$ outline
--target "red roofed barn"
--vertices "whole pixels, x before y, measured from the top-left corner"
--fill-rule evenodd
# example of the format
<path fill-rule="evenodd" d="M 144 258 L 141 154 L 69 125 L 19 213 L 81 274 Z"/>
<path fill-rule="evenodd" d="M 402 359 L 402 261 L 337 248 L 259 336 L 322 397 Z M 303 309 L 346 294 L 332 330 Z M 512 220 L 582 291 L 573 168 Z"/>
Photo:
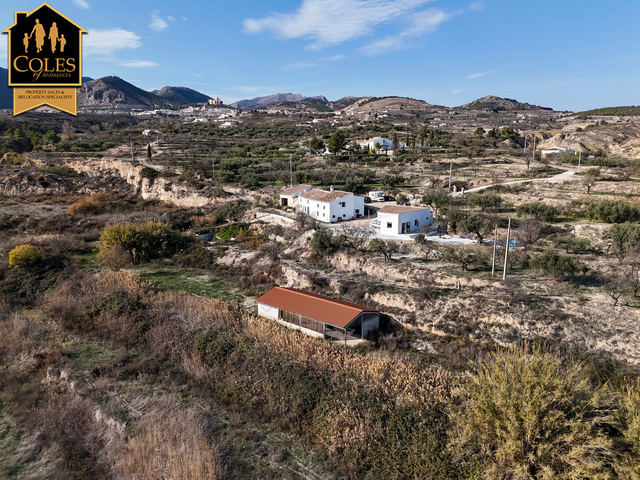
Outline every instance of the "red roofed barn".
<path fill-rule="evenodd" d="M 347 340 L 364 339 L 371 332 L 379 327 L 379 311 L 363 306 L 292 288 L 275 287 L 257 299 L 258 309 L 258 315 L 275 320 L 287 326 L 292 327 L 311 335 L 330 339 Z"/>

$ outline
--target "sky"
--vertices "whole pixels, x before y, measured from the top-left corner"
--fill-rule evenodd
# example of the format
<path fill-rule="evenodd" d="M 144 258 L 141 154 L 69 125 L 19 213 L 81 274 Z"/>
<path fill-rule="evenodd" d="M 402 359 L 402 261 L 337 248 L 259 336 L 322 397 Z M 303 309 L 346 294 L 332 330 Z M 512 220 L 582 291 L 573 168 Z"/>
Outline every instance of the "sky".
<path fill-rule="evenodd" d="M 331 101 L 347 96 L 403 96 L 450 107 L 462 105 L 489 94 L 560 110 L 578 111 L 601 107 L 640 104 L 640 0 L 181 0 L 52 0 L 46 3 L 88 31 L 83 38 L 83 75 L 94 78 L 115 75 L 147 91 L 169 86 L 185 86 L 228 102 L 278 93 L 299 93 L 305 96 L 323 95 Z M 3 30 L 13 24 L 15 11 L 33 11 L 44 2 L 27 0 L 1 0 L 0 25 Z M 0 65 L 7 65 L 7 35 L 0 35 Z"/>

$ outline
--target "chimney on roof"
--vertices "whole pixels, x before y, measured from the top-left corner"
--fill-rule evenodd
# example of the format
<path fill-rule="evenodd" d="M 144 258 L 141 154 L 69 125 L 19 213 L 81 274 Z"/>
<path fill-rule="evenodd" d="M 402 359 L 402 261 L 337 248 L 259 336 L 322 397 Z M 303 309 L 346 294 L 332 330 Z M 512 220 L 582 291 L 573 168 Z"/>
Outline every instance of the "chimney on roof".
<path fill-rule="evenodd" d="M 330 192 L 334 192 L 334 188 L 332 184 L 330 187 L 330 191 L 329 189 Z"/>

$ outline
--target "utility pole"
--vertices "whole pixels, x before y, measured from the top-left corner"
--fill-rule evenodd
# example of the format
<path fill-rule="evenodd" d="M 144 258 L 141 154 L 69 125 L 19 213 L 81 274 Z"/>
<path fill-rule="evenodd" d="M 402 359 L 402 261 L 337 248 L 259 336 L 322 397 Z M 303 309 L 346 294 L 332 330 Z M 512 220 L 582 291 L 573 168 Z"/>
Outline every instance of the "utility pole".
<path fill-rule="evenodd" d="M 525 133 L 524 139 L 524 143 L 523 156 L 526 155 L 526 151 L 527 141 L 526 135 Z"/>
<path fill-rule="evenodd" d="M 131 161 L 134 162 L 134 155 L 133 140 L 130 140 L 131 154 Z"/>
<path fill-rule="evenodd" d="M 290 153 L 290 186 L 293 186 L 293 181 L 292 164 L 292 157 Z"/>
<path fill-rule="evenodd" d="M 495 226 L 494 236 L 493 253 L 492 264 L 492 268 L 491 277 L 495 276 L 495 263 L 496 259 L 497 241 L 497 223 Z"/>
<path fill-rule="evenodd" d="M 506 278 L 508 253 L 510 240 L 510 224 L 511 222 L 509 217 L 507 234 L 505 248 L 505 255 L 503 273 L 503 282 Z"/>
<path fill-rule="evenodd" d="M 534 134 L 533 142 L 532 157 L 532 162 L 535 162 L 535 141 L 536 139 Z"/>
<path fill-rule="evenodd" d="M 578 172 L 580 171 L 581 163 L 581 152 L 580 150 L 579 155 L 578 168 Z"/>
<path fill-rule="evenodd" d="M 452 179 L 452 159 L 450 162 L 449 183 L 449 190 L 451 189 Z"/>
<path fill-rule="evenodd" d="M 215 184 L 215 157 L 212 157 L 212 182 L 214 186 Z"/>

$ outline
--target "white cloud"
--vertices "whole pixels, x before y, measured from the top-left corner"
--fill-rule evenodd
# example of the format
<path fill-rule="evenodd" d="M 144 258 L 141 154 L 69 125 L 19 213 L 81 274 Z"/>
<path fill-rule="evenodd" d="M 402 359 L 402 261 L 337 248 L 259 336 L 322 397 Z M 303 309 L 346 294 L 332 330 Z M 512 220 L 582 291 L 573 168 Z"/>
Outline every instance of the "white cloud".
<path fill-rule="evenodd" d="M 401 21 L 408 16 L 415 15 L 420 9 L 433 0 L 304 0 L 296 12 L 287 14 L 275 13 L 260 19 L 247 18 L 243 21 L 244 32 L 255 34 L 266 32 L 272 33 L 281 38 L 292 39 L 303 38 L 311 41 L 310 48 L 320 48 L 341 43 L 370 35 L 377 26 Z"/>
<path fill-rule="evenodd" d="M 335 62 L 345 59 L 347 56 L 343 54 L 337 54 L 339 55 L 328 56 L 322 57 L 317 60 L 309 61 L 302 61 L 289 64 L 283 67 L 281 71 L 287 71 L 326 66 L 328 63 Z"/>
<path fill-rule="evenodd" d="M 458 94 L 462 93 L 462 90 L 461 89 L 454 89 L 450 92 L 454 95 L 460 95 Z"/>
<path fill-rule="evenodd" d="M 133 61 L 129 61 L 121 63 L 119 64 L 122 66 L 134 68 L 144 68 L 155 67 L 159 66 L 157 63 L 149 60 L 131 60 Z"/>
<path fill-rule="evenodd" d="M 381 39 L 372 42 L 365 46 L 360 49 L 360 52 L 366 55 L 375 55 L 387 52 L 401 49 L 405 47 L 405 39 L 400 36 L 388 36 Z"/>
<path fill-rule="evenodd" d="M 84 9 L 89 9 L 90 7 L 90 6 L 86 0 L 73 0 L 73 3 L 77 6 Z"/>
<path fill-rule="evenodd" d="M 165 30 L 169 27 L 169 23 L 159 15 L 160 11 L 154 11 L 151 16 L 152 20 L 149 26 L 153 31 L 159 32 Z M 173 17 L 168 17 L 169 20 L 173 20 Z"/>
<path fill-rule="evenodd" d="M 304 62 L 298 62 L 290 64 L 287 65 L 282 68 L 282 71 L 289 71 L 316 67 L 320 66 L 320 64 L 313 62 L 308 62 L 302 61 Z"/>
<path fill-rule="evenodd" d="M 433 8 L 417 12 L 410 17 L 399 33 L 381 38 L 370 43 L 360 49 L 361 53 L 368 55 L 375 55 L 408 48 L 413 40 L 426 34 L 434 32 L 441 24 L 451 19 L 451 15 L 439 9 Z"/>
<path fill-rule="evenodd" d="M 321 59 L 322 61 L 331 62 L 339 61 L 344 59 L 347 58 L 347 55 L 341 54 L 337 54 L 339 55 L 327 56 L 329 57 L 324 57 Z"/>
<path fill-rule="evenodd" d="M 435 8 L 431 8 L 412 15 L 410 21 L 410 25 L 402 32 L 406 36 L 417 36 L 433 32 L 443 23 L 451 19 L 453 16 L 440 9 Z"/>
<path fill-rule="evenodd" d="M 496 71 L 498 70 L 494 70 L 492 71 L 479 72 L 477 73 L 471 74 L 466 77 L 468 79 L 473 79 L 478 78 L 498 72 Z"/>
<path fill-rule="evenodd" d="M 129 49 L 135 49 L 141 47 L 140 37 L 132 32 L 117 28 L 111 28 L 113 29 L 99 30 L 90 29 L 88 35 L 83 37 L 83 54 L 87 56 L 97 56 L 108 57 L 118 50 Z"/>

